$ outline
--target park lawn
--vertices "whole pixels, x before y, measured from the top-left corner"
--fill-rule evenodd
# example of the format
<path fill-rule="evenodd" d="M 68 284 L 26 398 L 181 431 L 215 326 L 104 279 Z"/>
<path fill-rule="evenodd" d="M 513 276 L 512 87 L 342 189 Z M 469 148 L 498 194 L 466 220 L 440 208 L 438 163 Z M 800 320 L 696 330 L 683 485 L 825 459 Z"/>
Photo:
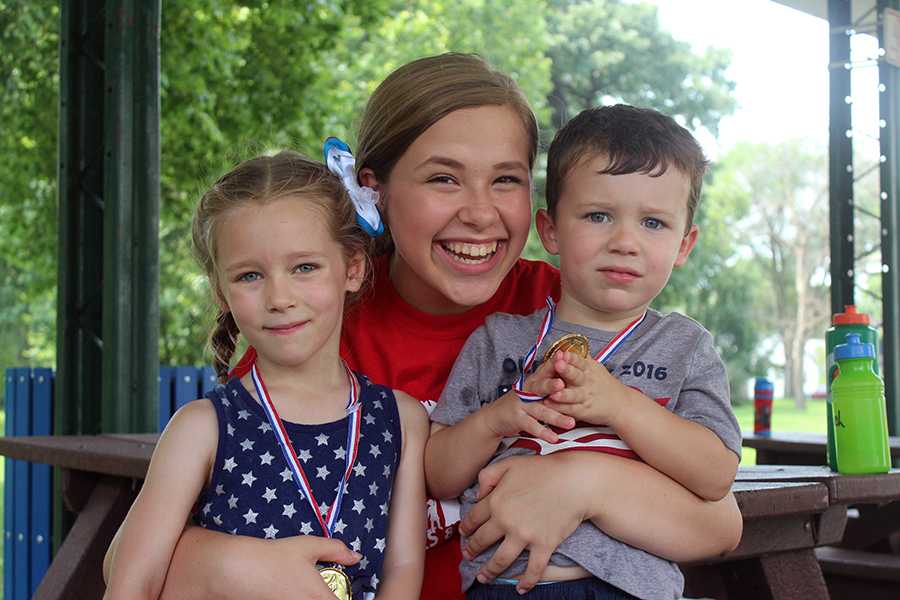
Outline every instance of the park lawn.
<path fill-rule="evenodd" d="M 777 399 L 773 401 L 771 431 L 795 432 L 826 433 L 826 404 L 824 400 L 807 400 L 804 409 L 798 409 L 792 399 Z M 733 406 L 734 411 L 743 432 L 752 432 L 754 419 L 753 402 L 748 402 Z M 744 448 L 742 452 L 741 464 L 746 465 L 756 464 L 755 449 Z"/>

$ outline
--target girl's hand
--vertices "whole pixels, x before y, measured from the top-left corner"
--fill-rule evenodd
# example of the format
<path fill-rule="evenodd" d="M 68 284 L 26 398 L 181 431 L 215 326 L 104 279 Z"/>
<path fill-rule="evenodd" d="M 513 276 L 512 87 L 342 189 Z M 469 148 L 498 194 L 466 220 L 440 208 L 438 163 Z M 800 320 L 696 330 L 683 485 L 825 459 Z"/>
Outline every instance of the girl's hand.
<path fill-rule="evenodd" d="M 558 436 L 548 425 L 566 429 L 572 428 L 575 423 L 574 419 L 546 405 L 546 402 L 523 402 L 512 389 L 497 400 L 482 409 L 485 413 L 485 423 L 494 435 L 503 438 L 517 435 L 523 432 L 551 443 L 558 442 Z M 525 390 L 543 396 L 549 396 L 562 390 L 565 384 L 555 373 L 549 361 L 540 366 L 535 372 L 526 379 Z"/>
<path fill-rule="evenodd" d="M 520 575 L 516 590 L 522 593 L 529 591 L 540 580 L 554 550 L 585 520 L 587 503 L 582 501 L 578 475 L 566 467 L 569 462 L 565 452 L 548 456 L 527 456 L 509 458 L 484 468 L 479 475 L 479 500 L 466 515 L 460 526 L 462 533 L 467 537 L 463 549 L 464 556 L 471 559 L 500 541 L 500 545 L 491 558 L 476 575 L 480 582 L 488 582 L 501 575 L 524 550 L 529 550 L 529 559 L 526 571 Z"/>
<path fill-rule="evenodd" d="M 334 600 L 334 596 L 322 579 L 315 566 L 318 562 L 351 566 L 360 560 L 360 555 L 352 551 L 339 540 L 307 535 L 269 540 L 212 531 L 196 526 L 190 526 L 184 531 L 166 578 L 161 600 L 241 599 L 276 600 L 291 597 L 300 600 Z"/>
<path fill-rule="evenodd" d="M 564 383 L 564 388 L 551 394 L 543 403 L 547 407 L 560 413 L 574 417 L 575 420 L 593 424 L 614 426 L 621 410 L 626 405 L 625 397 L 629 389 L 609 373 L 605 366 L 590 357 L 585 358 L 571 352 L 557 352 L 548 362 L 552 363 L 553 370 Z"/>
<path fill-rule="evenodd" d="M 273 564 L 284 563 L 278 572 L 285 575 L 285 588 L 276 595 L 281 598 L 292 597 L 307 600 L 334 600 L 334 595 L 325 583 L 316 567 L 317 563 L 335 563 L 345 566 L 351 566 L 361 560 L 361 555 L 350 550 L 341 540 L 301 535 L 277 540 L 263 540 L 272 546 L 267 553 L 272 562 L 256 562 L 256 564 Z"/>

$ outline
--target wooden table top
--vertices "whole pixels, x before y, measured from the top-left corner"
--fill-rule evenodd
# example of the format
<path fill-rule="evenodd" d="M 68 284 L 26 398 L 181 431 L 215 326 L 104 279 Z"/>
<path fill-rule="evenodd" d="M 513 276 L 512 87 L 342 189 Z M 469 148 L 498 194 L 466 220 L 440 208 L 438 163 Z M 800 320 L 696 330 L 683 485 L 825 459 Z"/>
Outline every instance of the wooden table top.
<path fill-rule="evenodd" d="M 0 454 L 16 459 L 45 463 L 64 468 L 139 479 L 145 476 L 158 434 L 105 434 L 94 436 L 46 436 L 0 437 Z M 831 497 L 842 497 L 827 486 L 829 477 L 824 473 L 803 467 L 780 471 L 770 469 L 766 472 L 741 470 L 737 482 L 732 487 L 745 518 L 815 512 L 827 509 Z"/>
<path fill-rule="evenodd" d="M 64 468 L 139 479 L 144 478 L 159 434 L 105 434 L 93 436 L 38 436 L 0 437 L 0 454 L 15 459 L 48 464 Z"/>
<path fill-rule="evenodd" d="M 827 438 L 826 434 L 802 432 L 774 432 L 769 436 L 760 436 L 744 432 L 742 445 L 751 448 L 766 450 L 777 450 L 781 452 L 821 453 L 824 455 Z M 892 457 L 896 458 L 900 457 L 900 437 L 892 436 L 889 439 L 890 450 Z"/>
<path fill-rule="evenodd" d="M 750 482 L 807 482 L 824 484 L 829 491 L 829 503 L 834 504 L 875 503 L 889 502 L 900 500 L 900 469 L 892 469 L 889 473 L 866 475 L 842 475 L 832 471 L 826 466 L 751 465 L 739 468 L 735 482 L 745 483 Z"/>

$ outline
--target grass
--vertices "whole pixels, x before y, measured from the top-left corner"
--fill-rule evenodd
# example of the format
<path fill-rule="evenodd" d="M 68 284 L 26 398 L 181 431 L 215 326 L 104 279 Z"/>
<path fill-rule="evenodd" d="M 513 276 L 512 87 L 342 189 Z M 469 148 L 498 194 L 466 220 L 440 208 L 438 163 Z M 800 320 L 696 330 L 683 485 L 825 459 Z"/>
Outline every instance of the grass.
<path fill-rule="evenodd" d="M 771 427 L 772 431 L 821 433 L 826 433 L 827 422 L 826 415 L 826 405 L 824 400 L 807 400 L 804 409 L 798 409 L 792 399 L 778 399 L 773 402 Z M 734 411 L 743 432 L 753 432 L 754 411 L 752 401 L 735 406 Z M 755 449 L 743 448 L 741 464 L 746 465 L 756 464 Z"/>

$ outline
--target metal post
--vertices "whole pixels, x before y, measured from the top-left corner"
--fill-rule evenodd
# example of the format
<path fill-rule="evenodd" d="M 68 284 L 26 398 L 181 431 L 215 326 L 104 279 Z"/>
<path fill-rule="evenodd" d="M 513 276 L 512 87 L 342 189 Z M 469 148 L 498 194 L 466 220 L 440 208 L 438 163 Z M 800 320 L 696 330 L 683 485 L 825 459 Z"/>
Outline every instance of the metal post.
<path fill-rule="evenodd" d="M 59 234 L 57 368 L 55 398 L 55 432 L 59 434 L 94 434 L 100 431 L 100 406 L 96 399 L 101 388 L 102 336 L 102 267 L 103 248 L 101 244 L 104 203 L 103 197 L 104 31 L 104 0 L 86 0 L 82 2 L 61 2 L 60 55 L 60 81 L 58 202 Z"/>
<path fill-rule="evenodd" d="M 56 416 L 56 433 L 83 434 L 154 431 L 157 424 L 159 311 L 158 307 L 159 131 L 159 56 L 160 0 L 85 0 L 81 2 L 61 2 L 59 181 L 59 271 Z"/>
<path fill-rule="evenodd" d="M 897 304 L 900 300 L 900 278 L 897 273 L 900 263 L 900 140 L 900 70 L 883 58 L 879 62 L 879 76 L 880 84 L 879 105 L 880 117 L 885 124 L 880 133 L 880 151 L 883 161 L 880 165 L 882 281 L 883 323 L 883 374 L 885 382 L 889 431 L 891 435 L 900 435 L 900 359 L 900 309 Z M 877 6 L 879 48 L 885 48 L 884 23 L 884 12 L 886 8 L 898 8 L 897 0 L 879 0 Z"/>
<path fill-rule="evenodd" d="M 104 431 L 135 432 L 155 430 L 157 425 L 159 312 L 158 301 L 159 273 L 158 248 L 159 194 L 159 47 L 160 1 L 120 0 L 108 4 L 106 19 L 106 95 L 104 188 L 106 201 L 104 216 L 104 246 L 111 250 L 104 254 L 104 283 L 102 427 Z"/>
<path fill-rule="evenodd" d="M 845 304 L 854 304 L 853 178 L 852 140 L 846 133 L 851 130 L 851 105 L 844 100 L 851 95 L 851 85 L 850 60 L 850 39 L 846 32 L 851 23 L 851 2 L 844 0 L 828 0 L 828 19 L 830 27 L 829 100 L 830 111 L 829 128 L 829 176 L 831 305 L 832 313 L 842 312 Z"/>

